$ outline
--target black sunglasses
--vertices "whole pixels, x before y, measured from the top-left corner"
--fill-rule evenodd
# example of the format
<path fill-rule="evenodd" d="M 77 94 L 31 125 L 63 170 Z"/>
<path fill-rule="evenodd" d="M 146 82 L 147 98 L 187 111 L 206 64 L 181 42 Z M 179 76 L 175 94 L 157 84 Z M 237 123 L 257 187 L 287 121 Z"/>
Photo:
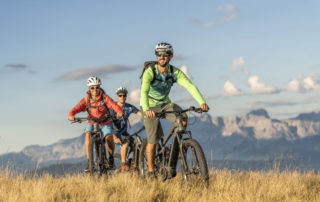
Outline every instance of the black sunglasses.
<path fill-rule="evenodd" d="M 155 52 L 155 54 L 157 57 L 161 57 L 161 56 L 165 57 L 169 57 L 171 55 L 168 53 L 163 53 Z"/>
<path fill-rule="evenodd" d="M 118 94 L 119 97 L 126 97 L 128 95 L 122 94 Z"/>
<path fill-rule="evenodd" d="M 99 87 L 90 87 L 90 90 L 99 90 L 101 88 Z"/>

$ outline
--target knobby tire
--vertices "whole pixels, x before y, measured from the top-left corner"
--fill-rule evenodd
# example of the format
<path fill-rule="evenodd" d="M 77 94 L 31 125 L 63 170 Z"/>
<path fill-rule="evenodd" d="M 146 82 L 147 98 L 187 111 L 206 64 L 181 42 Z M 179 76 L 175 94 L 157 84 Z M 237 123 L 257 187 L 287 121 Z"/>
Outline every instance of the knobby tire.
<path fill-rule="evenodd" d="M 209 177 L 207 164 L 205 156 L 203 151 L 199 143 L 194 139 L 187 139 L 189 140 L 185 140 L 183 147 L 183 154 L 187 162 L 187 166 L 183 164 L 182 159 L 181 162 L 181 168 L 183 177 L 188 181 L 194 181 L 197 183 L 202 183 L 206 186 L 208 186 L 209 181 Z"/>

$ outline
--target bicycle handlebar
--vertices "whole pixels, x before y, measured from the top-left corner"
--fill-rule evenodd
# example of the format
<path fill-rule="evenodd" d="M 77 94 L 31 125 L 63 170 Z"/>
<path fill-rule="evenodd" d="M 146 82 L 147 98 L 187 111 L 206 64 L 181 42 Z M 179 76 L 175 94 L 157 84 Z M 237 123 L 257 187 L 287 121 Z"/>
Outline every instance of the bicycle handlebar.
<path fill-rule="evenodd" d="M 162 118 L 166 115 L 164 114 L 174 113 L 178 115 L 179 115 L 186 112 L 191 111 L 193 111 L 199 113 L 205 112 L 200 108 L 197 108 L 193 106 L 189 107 L 188 109 L 182 110 L 167 111 L 159 112 L 155 112 L 155 116 L 159 118 Z"/>
<path fill-rule="evenodd" d="M 82 123 L 82 122 L 87 120 L 100 123 L 110 120 L 114 120 L 117 119 L 116 114 L 114 115 L 107 115 L 103 117 L 99 118 L 82 117 L 75 117 L 74 121 L 71 121 L 71 123 Z"/>
<path fill-rule="evenodd" d="M 130 138 L 130 137 L 137 136 L 139 136 L 137 135 L 145 129 L 145 128 L 144 124 L 139 130 L 132 134 L 128 136 L 126 136 L 122 141 L 121 139 L 121 144 L 123 144 L 127 142 Z"/>

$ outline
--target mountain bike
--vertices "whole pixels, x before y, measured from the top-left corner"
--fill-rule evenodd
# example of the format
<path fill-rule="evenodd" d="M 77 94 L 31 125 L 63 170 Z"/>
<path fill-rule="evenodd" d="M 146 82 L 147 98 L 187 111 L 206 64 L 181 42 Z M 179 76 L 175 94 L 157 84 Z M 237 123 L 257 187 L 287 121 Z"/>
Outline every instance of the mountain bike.
<path fill-rule="evenodd" d="M 139 135 L 145 128 L 143 125 L 139 130 L 132 134 L 128 136 L 127 136 L 121 140 L 121 144 L 123 144 L 132 139 L 132 137 L 136 137 L 135 138 L 131 144 L 129 144 L 129 149 L 126 156 L 126 164 L 130 166 L 130 170 L 137 171 L 137 172 L 139 171 L 138 167 L 139 163 L 139 156 L 142 144 L 142 140 L 140 136 Z M 113 155 L 116 156 L 120 158 L 121 156 L 121 155 L 117 153 Z"/>
<path fill-rule="evenodd" d="M 93 123 L 93 130 L 91 133 L 89 145 L 89 171 L 92 176 L 95 172 L 96 173 L 100 176 L 103 174 L 107 174 L 113 170 L 115 170 L 115 165 L 119 165 L 119 160 L 121 163 L 120 156 L 114 156 L 114 164 L 112 166 L 107 157 L 106 149 L 104 141 L 102 132 L 100 129 L 99 124 L 108 120 L 113 119 L 116 117 L 108 115 L 102 118 L 91 118 L 87 117 L 83 118 L 76 117 L 74 121 L 71 122 L 74 123 L 76 122 L 80 123 L 87 120 L 94 122 Z"/>
<path fill-rule="evenodd" d="M 172 165 L 176 166 L 179 159 L 180 163 L 180 167 L 182 176 L 184 180 L 192 182 L 202 183 L 208 186 L 209 181 L 208 168 L 205 156 L 203 151 L 200 145 L 196 140 L 192 138 L 191 131 L 186 131 L 182 124 L 182 114 L 191 111 L 195 112 L 200 113 L 202 112 L 201 108 L 190 107 L 189 109 L 173 111 L 165 111 L 156 113 L 156 117 L 160 118 L 164 118 L 166 114 L 172 113 L 176 115 L 177 119 L 169 131 L 165 139 L 161 138 L 159 143 L 156 144 L 154 167 L 156 176 L 160 176 L 160 178 L 164 181 L 175 176 L 170 176 L 172 171 Z M 139 158 L 139 170 L 141 175 L 144 176 L 147 174 L 148 170 L 145 151 L 147 143 L 146 139 L 145 139 L 142 146 Z M 172 136 L 172 144 L 168 146 L 168 141 Z"/>

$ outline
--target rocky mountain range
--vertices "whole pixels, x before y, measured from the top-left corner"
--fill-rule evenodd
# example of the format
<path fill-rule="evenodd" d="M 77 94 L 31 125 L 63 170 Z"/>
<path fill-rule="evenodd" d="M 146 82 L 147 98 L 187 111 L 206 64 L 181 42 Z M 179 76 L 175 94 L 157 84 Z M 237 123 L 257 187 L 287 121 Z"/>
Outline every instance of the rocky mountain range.
<path fill-rule="evenodd" d="M 320 169 L 320 113 L 313 112 L 301 114 L 294 118 L 281 120 L 272 119 L 264 109 L 258 109 L 250 112 L 243 116 L 212 117 L 208 114 L 204 114 L 200 116 L 190 116 L 188 129 L 192 131 L 192 137 L 199 141 L 205 152 L 209 166 L 216 167 L 223 167 L 245 169 L 259 169 L 272 168 L 277 163 L 281 164 L 280 167 L 288 167 L 296 169 Z M 78 137 L 70 139 L 61 140 L 51 145 L 45 146 L 34 145 L 28 146 L 18 153 L 8 153 L 0 156 L 0 166 L 13 168 L 19 172 L 33 169 L 66 164 L 71 165 L 85 162 L 84 139 L 83 134 Z M 135 131 L 142 126 L 141 120 L 136 117 L 131 117 L 130 121 L 132 126 L 131 131 Z M 163 127 L 165 132 L 169 130 L 170 126 L 169 122 L 163 121 Z M 144 132 L 141 136 L 145 137 Z"/>

